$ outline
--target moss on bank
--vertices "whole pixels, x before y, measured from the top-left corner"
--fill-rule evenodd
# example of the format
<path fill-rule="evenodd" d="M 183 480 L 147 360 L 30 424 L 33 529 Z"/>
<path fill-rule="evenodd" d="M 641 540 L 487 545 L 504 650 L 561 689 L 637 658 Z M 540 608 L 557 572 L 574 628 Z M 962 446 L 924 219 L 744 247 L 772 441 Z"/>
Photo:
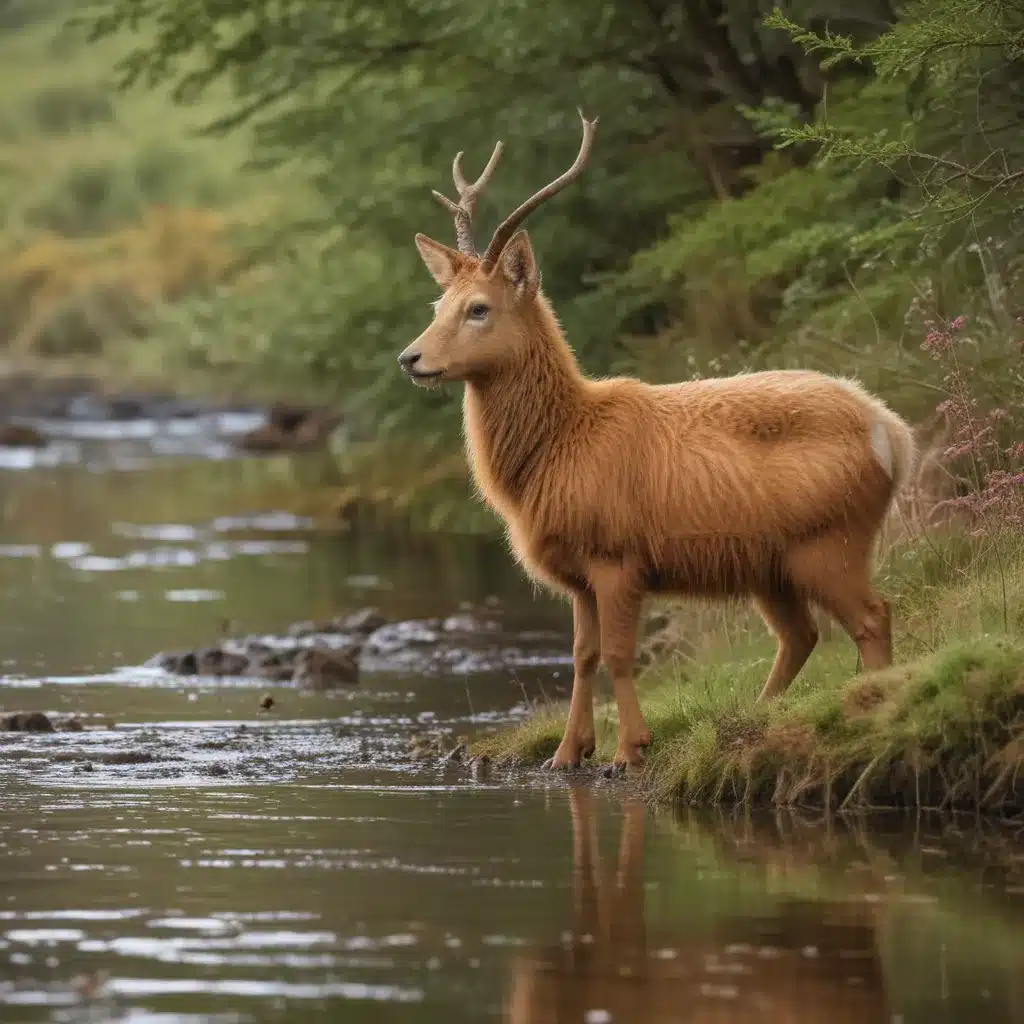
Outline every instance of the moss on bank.
<path fill-rule="evenodd" d="M 681 681 L 670 676 L 649 689 L 642 703 L 655 738 L 638 782 L 655 797 L 707 804 L 742 802 L 758 805 L 905 806 L 1006 811 L 1024 808 L 1024 644 L 1006 635 L 951 642 L 937 652 L 879 672 L 859 674 L 838 685 L 822 679 L 816 686 L 796 686 L 782 699 L 766 707 L 753 704 L 761 676 L 749 665 L 724 663 L 705 667 L 700 678 Z M 473 750 L 502 762 L 540 762 L 556 749 L 564 722 L 564 709 L 546 708 L 514 730 L 482 739 Z M 615 749 L 614 708 L 600 709 L 608 727 L 602 729 L 596 759 L 609 759 Z"/>

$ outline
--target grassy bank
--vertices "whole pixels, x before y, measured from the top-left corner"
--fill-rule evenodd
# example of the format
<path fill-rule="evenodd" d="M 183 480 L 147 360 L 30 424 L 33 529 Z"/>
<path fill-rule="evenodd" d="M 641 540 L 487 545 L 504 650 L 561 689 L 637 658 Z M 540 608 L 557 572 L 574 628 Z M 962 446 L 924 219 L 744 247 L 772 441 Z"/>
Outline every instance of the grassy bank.
<path fill-rule="evenodd" d="M 669 625 L 689 649 L 684 657 L 671 644 L 639 677 L 643 708 L 655 740 L 635 781 L 653 797 L 702 804 L 957 807 L 1002 812 L 1024 809 L 1024 559 L 1020 549 L 982 552 L 970 545 L 949 543 L 924 555 L 919 544 L 897 548 L 883 565 L 881 585 L 893 600 L 896 623 L 896 662 L 890 670 L 857 674 L 853 644 L 835 628 L 823 639 L 801 676 L 782 699 L 760 708 L 753 703 L 770 666 L 774 644 L 754 617 L 737 610 L 699 613 L 681 608 Z M 480 739 L 474 751 L 506 764 L 538 764 L 556 749 L 564 725 L 566 706 L 543 706 L 516 729 Z M 611 700 L 599 704 L 597 761 L 610 759 L 615 747 L 617 720 Z"/>

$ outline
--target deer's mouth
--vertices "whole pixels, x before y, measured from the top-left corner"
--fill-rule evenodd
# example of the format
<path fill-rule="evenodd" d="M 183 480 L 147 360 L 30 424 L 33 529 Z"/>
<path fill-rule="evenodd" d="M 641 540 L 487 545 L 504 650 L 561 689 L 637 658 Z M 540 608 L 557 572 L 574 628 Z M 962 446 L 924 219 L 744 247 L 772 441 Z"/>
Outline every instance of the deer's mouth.
<path fill-rule="evenodd" d="M 440 384 L 445 373 L 444 370 L 429 372 L 419 372 L 410 368 L 407 372 L 409 377 L 418 385 L 428 387 L 435 387 Z"/>

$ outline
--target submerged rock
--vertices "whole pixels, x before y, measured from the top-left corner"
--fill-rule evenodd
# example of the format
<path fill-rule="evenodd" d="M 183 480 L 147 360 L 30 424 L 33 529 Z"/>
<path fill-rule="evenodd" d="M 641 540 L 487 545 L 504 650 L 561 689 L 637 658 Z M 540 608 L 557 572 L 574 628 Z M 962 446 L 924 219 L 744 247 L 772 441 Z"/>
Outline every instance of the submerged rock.
<path fill-rule="evenodd" d="M 219 645 L 194 651 L 162 652 L 146 663 L 172 674 L 211 677 L 233 676 L 324 689 L 357 682 L 362 671 L 399 671 L 408 673 L 471 672 L 530 663 L 564 663 L 566 656 L 549 645 L 563 642 L 557 634 L 518 632 L 506 638 L 500 611 L 487 604 L 476 606 L 466 603 L 449 616 L 391 622 L 374 606 L 324 620 L 302 620 L 276 635 L 225 636 Z M 541 643 L 548 646 L 541 654 Z"/>
<path fill-rule="evenodd" d="M 45 447 L 48 443 L 46 436 L 40 431 L 33 427 L 27 425 L 11 423 L 2 423 L 0 427 L 0 446 L 7 447 L 27 447 L 38 448 Z"/>
<path fill-rule="evenodd" d="M 413 645 L 429 645 L 436 644 L 440 638 L 441 621 L 437 619 L 426 619 L 424 620 L 409 620 L 385 625 L 374 631 L 368 638 L 368 647 L 373 653 L 382 654 L 392 653 Z"/>
<path fill-rule="evenodd" d="M 296 661 L 294 680 L 296 684 L 318 690 L 328 690 L 340 685 L 349 685 L 359 682 L 359 648 L 345 648 L 335 649 L 317 646 L 300 651 Z"/>
<path fill-rule="evenodd" d="M 182 675 L 193 675 L 197 673 L 198 667 L 198 662 L 195 652 L 160 652 L 145 662 L 145 667 L 158 668 L 168 673 Z"/>
<path fill-rule="evenodd" d="M 249 659 L 244 655 L 218 647 L 210 647 L 199 652 L 198 659 L 198 674 L 205 676 L 244 676 L 249 668 Z"/>
<path fill-rule="evenodd" d="M 340 616 L 324 621 L 305 620 L 291 624 L 286 633 L 290 638 L 301 639 L 318 635 L 337 635 L 342 634 L 365 638 L 377 630 L 387 625 L 388 621 L 376 608 L 368 607 L 348 615 Z"/>
<path fill-rule="evenodd" d="M 297 651 L 288 651 L 276 652 L 272 650 L 257 650 L 256 653 L 250 653 L 246 675 L 271 681 L 284 682 L 291 680 L 294 672 L 294 663 Z"/>
<path fill-rule="evenodd" d="M 340 632 L 351 633 L 361 636 L 366 637 L 387 625 L 388 621 L 376 608 L 367 607 L 349 615 L 334 620 Z"/>
<path fill-rule="evenodd" d="M 246 655 L 220 647 L 210 647 L 196 651 L 174 652 L 162 652 L 146 662 L 146 666 L 159 668 L 172 674 L 221 677 L 226 676 L 243 676 L 247 674 L 250 666 L 250 659 Z"/>
<path fill-rule="evenodd" d="M 468 753 L 468 739 L 463 736 L 455 737 L 443 732 L 433 732 L 412 736 L 409 741 L 409 751 L 412 758 L 418 760 L 440 761 L 441 765 L 453 765 L 462 762 Z"/>
<path fill-rule="evenodd" d="M 442 627 L 445 632 L 452 633 L 474 634 L 499 631 L 500 624 L 492 619 L 486 619 L 468 612 L 463 612 L 459 614 L 450 616 L 443 621 Z"/>
<path fill-rule="evenodd" d="M 85 726 L 81 720 L 74 716 L 60 717 L 52 716 L 42 712 L 16 712 L 0 717 L 0 730 L 5 731 L 36 732 L 46 732 L 63 731 L 76 732 L 85 730 Z"/>
<path fill-rule="evenodd" d="M 323 446 L 333 431 L 341 422 L 341 416 L 331 410 L 307 407 L 298 407 L 276 404 L 268 412 L 267 422 L 244 435 L 237 442 L 240 449 L 252 452 L 270 452 L 311 450 Z"/>
<path fill-rule="evenodd" d="M 3 730 L 8 731 L 37 732 L 51 732 L 56 731 L 53 722 L 49 716 L 42 712 L 17 712 L 4 716 L 1 721 Z"/>

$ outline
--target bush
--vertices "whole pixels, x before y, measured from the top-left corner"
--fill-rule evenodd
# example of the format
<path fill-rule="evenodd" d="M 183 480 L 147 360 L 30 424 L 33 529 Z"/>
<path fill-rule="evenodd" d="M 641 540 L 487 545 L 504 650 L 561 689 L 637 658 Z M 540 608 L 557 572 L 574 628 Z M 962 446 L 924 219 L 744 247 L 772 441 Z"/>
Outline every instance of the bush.
<path fill-rule="evenodd" d="M 34 124 L 48 134 L 62 134 L 72 132 L 95 125 L 112 123 L 115 119 L 113 102 L 105 89 L 74 84 L 52 84 L 39 89 L 32 98 L 32 115 Z"/>
<path fill-rule="evenodd" d="M 73 164 L 59 177 L 46 183 L 45 192 L 28 203 L 25 212 L 26 223 L 32 227 L 70 237 L 93 235 L 138 217 L 142 208 L 141 198 L 129 173 L 121 163 L 113 160 L 103 160 L 96 162 Z"/>
<path fill-rule="evenodd" d="M 123 334 L 137 335 L 146 330 L 155 308 L 214 286 L 231 274 L 234 258 L 226 233 L 225 217 L 209 211 L 155 207 L 147 211 L 138 225 L 92 239 L 69 239 L 48 233 L 29 245 L 13 248 L 0 255 L 0 325 L 12 348 L 49 354 L 94 353 L 101 350 L 104 342 Z"/>

